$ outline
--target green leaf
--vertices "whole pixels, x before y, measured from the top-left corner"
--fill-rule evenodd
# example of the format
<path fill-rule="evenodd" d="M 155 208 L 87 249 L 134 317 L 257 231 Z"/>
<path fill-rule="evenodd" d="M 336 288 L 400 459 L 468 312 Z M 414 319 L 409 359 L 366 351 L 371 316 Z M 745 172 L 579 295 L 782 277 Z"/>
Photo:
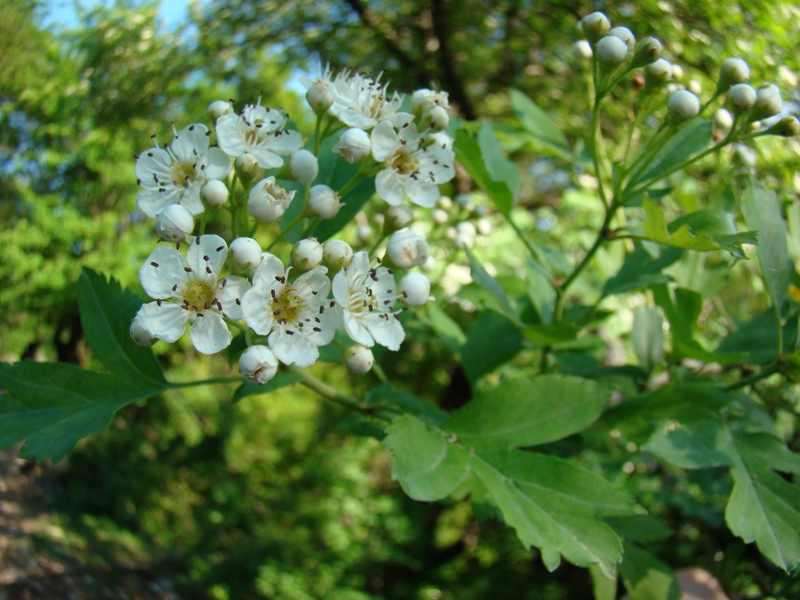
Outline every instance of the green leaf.
<path fill-rule="evenodd" d="M 654 556 L 631 543 L 626 543 L 624 558 L 620 566 L 620 574 L 631 600 L 678 600 L 681 596 L 681 591 L 673 570 Z"/>
<path fill-rule="evenodd" d="M 749 227 L 758 230 L 761 242 L 758 248 L 759 264 L 769 292 L 776 306 L 780 308 L 788 296 L 790 284 L 795 271 L 788 251 L 787 228 L 782 216 L 780 202 L 775 193 L 752 178 L 747 181 L 742 197 L 742 210 Z"/>
<path fill-rule="evenodd" d="M 663 270 L 683 256 L 684 250 L 676 248 L 665 248 L 658 258 L 654 258 L 641 246 L 637 246 L 634 251 L 627 255 L 619 272 L 608 280 L 604 287 L 604 295 L 616 294 L 639 289 L 647 289 L 659 283 L 667 283 L 671 281 L 671 277 L 663 274 Z"/>
<path fill-rule="evenodd" d="M 451 318 L 436 304 L 432 302 L 428 302 L 422 310 L 417 311 L 417 317 L 425 324 L 432 329 L 437 336 L 451 353 L 457 354 L 462 346 L 466 343 L 467 337 L 456 322 Z"/>
<path fill-rule="evenodd" d="M 668 431 L 660 431 L 653 434 L 643 449 L 673 465 L 683 468 L 691 469 L 724 466 L 730 464 L 728 453 L 730 447 L 733 442 L 729 431 L 721 422 L 717 421 L 703 421 L 675 428 Z"/>
<path fill-rule="evenodd" d="M 535 140 L 534 146 L 562 158 L 571 158 L 571 151 L 566 138 L 551 118 L 546 115 L 527 95 L 516 89 L 510 89 L 509 94 L 512 108 L 519 119 L 522 126 Z"/>
<path fill-rule="evenodd" d="M 664 351 L 663 319 L 659 310 L 655 308 L 638 307 L 633 313 L 633 321 L 631 334 L 634 350 L 640 364 L 645 371 L 651 371 L 655 365 L 663 359 Z"/>
<path fill-rule="evenodd" d="M 465 445 L 486 448 L 507 448 L 517 446 L 532 446 L 557 440 L 583 430 L 597 419 L 610 398 L 610 391 L 597 383 L 576 377 L 555 375 L 545 375 L 529 379 L 508 380 L 499 386 L 476 397 L 451 417 L 444 427 L 457 435 Z"/>
<path fill-rule="evenodd" d="M 464 249 L 470 262 L 471 276 L 477 285 L 487 291 L 492 299 L 492 304 L 490 307 L 506 317 L 516 324 L 520 324 L 516 309 L 512 305 L 504 290 L 495 278 L 490 275 L 469 249 L 465 247 Z"/>
<path fill-rule="evenodd" d="M 468 378 L 473 385 L 483 376 L 512 359 L 522 348 L 522 336 L 518 328 L 502 316 L 487 311 L 482 314 L 469 330 L 466 342 L 460 350 L 461 363 Z"/>
<path fill-rule="evenodd" d="M 161 384 L 166 384 L 159 364 L 151 349 L 138 346 L 130 337 L 130 323 L 142 305 L 142 300 L 129 289 L 122 289 L 119 283 L 112 278 L 108 280 L 103 276 L 88 268 L 83 268 L 78 283 L 78 301 L 82 327 L 86 337 L 95 355 L 109 372 L 140 387 L 142 379 Z"/>
<path fill-rule="evenodd" d="M 778 340 L 775 313 L 773 309 L 768 310 L 754 317 L 749 321 L 740 325 L 738 329 L 722 339 L 716 350 L 717 353 L 726 353 L 737 357 L 738 361 L 750 364 L 764 364 L 772 362 L 777 359 Z M 783 329 L 783 342 L 785 347 L 790 347 L 797 334 L 797 317 L 787 319 Z"/>
<path fill-rule="evenodd" d="M 289 371 L 282 371 L 277 374 L 271 380 L 264 384 L 260 384 L 244 381 L 236 390 L 231 399 L 231 403 L 236 403 L 248 396 L 267 394 L 282 388 L 293 384 L 301 379 L 298 375 Z"/>
<path fill-rule="evenodd" d="M 645 181 L 661 179 L 677 166 L 685 162 L 693 156 L 707 149 L 712 141 L 713 124 L 702 119 L 697 119 L 679 130 L 650 161 L 646 170 L 634 178 L 628 186 L 628 189 L 633 189 Z"/>
<path fill-rule="evenodd" d="M 755 244 L 759 241 L 756 232 L 746 232 L 731 234 L 710 233 L 701 229 L 702 225 L 708 225 L 707 215 L 701 215 L 697 220 L 685 218 L 681 221 L 675 221 L 676 227 L 667 227 L 665 215 L 659 206 L 649 198 L 644 198 L 643 205 L 646 215 L 646 219 L 643 225 L 643 231 L 648 240 L 669 246 L 698 251 L 704 251 L 726 250 L 740 257 L 744 257 L 741 247 L 742 243 Z"/>
<path fill-rule="evenodd" d="M 660 521 L 650 516 L 643 514 L 638 514 L 621 517 L 607 517 L 605 520 L 611 527 L 625 539 L 644 544 L 650 544 L 664 540 L 673 534 L 672 530 Z"/>
<path fill-rule="evenodd" d="M 522 329 L 523 334 L 531 343 L 543 345 L 557 345 L 569 342 L 575 340 L 578 335 L 578 329 L 573 325 L 569 323 L 557 323 L 546 325 L 524 325 Z"/>
<path fill-rule="evenodd" d="M 594 600 L 615 600 L 617 595 L 617 589 L 618 585 L 616 579 L 607 577 L 599 566 L 595 565 L 589 565 L 589 571 L 592 583 L 593 596 Z"/>
<path fill-rule="evenodd" d="M 475 182 L 488 196 L 502 214 L 509 216 L 518 190 L 519 182 L 519 175 L 514 165 L 503 158 L 498 144 L 488 141 L 494 136 L 489 125 L 484 123 L 478 137 L 474 136 L 464 128 L 458 129 L 455 136 L 454 149 L 458 161 L 466 170 Z M 513 172 L 506 163 L 513 166 Z"/>
<path fill-rule="evenodd" d="M 354 220 L 355 216 L 375 193 L 375 181 L 373 177 L 360 182 L 341 199 L 343 204 L 336 216 L 331 219 L 321 221 L 313 230 L 313 235 L 321 243 L 331 238 L 337 233 L 346 225 Z M 341 186 L 332 188 L 340 190 Z"/>
<path fill-rule="evenodd" d="M 66 363 L 42 363 L 30 361 L 22 361 L 11 365 L 0 362 L 0 386 L 6 389 L 0 397 L 0 448 L 5 448 L 24 440 L 25 445 L 20 452 L 21 457 L 42 461 L 49 458 L 56 462 L 65 457 L 79 439 L 102 430 L 108 426 L 115 412 L 122 406 L 153 395 L 163 390 L 167 386 L 142 380 L 137 387 L 131 382 L 112 375 L 84 370 Z"/>
<path fill-rule="evenodd" d="M 369 407 L 375 407 L 388 405 L 398 407 L 405 413 L 416 416 L 429 423 L 436 424 L 442 423 L 449 417 L 448 413 L 437 406 L 410 393 L 399 390 L 387 383 L 374 388 L 367 393 L 364 398 L 365 405 Z"/>
<path fill-rule="evenodd" d="M 398 419 L 386 429 L 387 434 L 384 443 L 393 453 L 392 474 L 407 494 L 415 500 L 431 501 L 443 498 L 450 494 L 468 475 L 471 459 L 469 453 L 462 450 L 451 451 L 452 442 L 433 430 L 420 419 L 407 415 Z"/>
<path fill-rule="evenodd" d="M 734 487 L 726 509 L 726 521 L 732 532 L 748 543 L 755 541 L 760 552 L 775 564 L 786 571 L 794 570 L 800 561 L 800 486 L 785 480 L 775 473 L 773 469 L 800 474 L 800 457 L 788 451 L 783 443 L 778 439 L 763 433 L 751 434 L 737 432 L 733 437 L 734 443 L 729 450 L 732 463 L 731 473 L 734 480 Z"/>

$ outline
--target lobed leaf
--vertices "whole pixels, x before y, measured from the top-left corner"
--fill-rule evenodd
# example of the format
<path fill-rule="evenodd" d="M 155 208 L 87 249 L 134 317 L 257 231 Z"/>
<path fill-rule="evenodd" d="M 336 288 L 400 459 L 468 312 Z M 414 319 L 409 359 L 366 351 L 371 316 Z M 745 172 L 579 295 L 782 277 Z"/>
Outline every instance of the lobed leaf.
<path fill-rule="evenodd" d="M 454 149 L 456 157 L 475 182 L 485 193 L 502 214 L 509 216 L 518 190 L 519 182 L 519 175 L 514 164 L 504 158 L 500 152 L 499 144 L 490 141 L 494 136 L 489 123 L 484 123 L 478 136 L 474 136 L 464 128 L 458 129 L 455 136 Z"/>

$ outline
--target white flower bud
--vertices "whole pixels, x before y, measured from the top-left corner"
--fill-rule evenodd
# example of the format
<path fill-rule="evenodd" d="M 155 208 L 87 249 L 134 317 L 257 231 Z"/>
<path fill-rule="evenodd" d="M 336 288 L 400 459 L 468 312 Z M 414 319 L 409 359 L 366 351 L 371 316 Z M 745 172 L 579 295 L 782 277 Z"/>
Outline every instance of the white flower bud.
<path fill-rule="evenodd" d="M 188 209 L 179 204 L 170 204 L 156 217 L 156 230 L 160 238 L 165 241 L 173 243 L 184 240 L 186 236 L 191 234 L 194 228 L 194 218 Z"/>
<path fill-rule="evenodd" d="M 740 115 L 746 112 L 755 104 L 756 98 L 756 92 L 754 88 L 748 84 L 744 83 L 732 85 L 728 93 L 728 96 L 732 109 L 734 115 Z"/>
<path fill-rule="evenodd" d="M 593 52 L 590 43 L 586 40 L 577 40 L 573 45 L 573 55 L 579 60 L 588 60 L 593 56 Z"/>
<path fill-rule="evenodd" d="M 261 345 L 254 345 L 245 349 L 241 355 L 239 361 L 239 368 L 242 375 L 251 382 L 263 385 L 272 379 L 276 374 L 278 370 L 278 361 L 274 354 L 267 346 Z"/>
<path fill-rule="evenodd" d="M 473 246 L 477 231 L 474 225 L 470 221 L 465 221 L 458 224 L 456 227 L 457 234 L 455 240 L 456 247 L 465 247 L 470 248 Z"/>
<path fill-rule="evenodd" d="M 693 93 L 686 90 L 680 90 L 673 93 L 670 97 L 667 105 L 670 116 L 677 121 L 682 121 L 690 119 L 694 117 L 699 113 L 700 105 L 699 99 Z"/>
<path fill-rule="evenodd" d="M 800 134 L 800 122 L 795 116 L 787 115 L 783 117 L 776 123 L 768 129 L 768 133 L 785 137 L 793 137 Z"/>
<path fill-rule="evenodd" d="M 435 106 L 425 114 L 423 129 L 429 128 L 438 131 L 444 130 L 448 126 L 450 118 L 447 109 L 441 106 Z"/>
<path fill-rule="evenodd" d="M 347 367 L 353 374 L 364 374 L 370 371 L 374 364 L 374 357 L 370 348 L 360 345 L 355 345 L 347 348 L 344 352 L 344 359 Z"/>
<path fill-rule="evenodd" d="M 654 62 L 660 58 L 663 50 L 663 46 L 659 40 L 653 37 L 645 37 L 635 46 L 634 55 L 631 64 L 632 68 L 642 67 Z"/>
<path fill-rule="evenodd" d="M 734 148 L 734 160 L 739 163 L 748 168 L 755 168 L 757 161 L 757 157 L 755 151 L 751 148 L 742 144 L 736 144 Z"/>
<path fill-rule="evenodd" d="M 610 21 L 604 13 L 597 11 L 586 16 L 581 20 L 580 25 L 583 32 L 586 37 L 590 42 L 594 43 L 607 34 L 611 28 Z"/>
<path fill-rule="evenodd" d="M 482 218 L 477 221 L 477 230 L 481 235 L 486 236 L 490 235 L 493 229 L 491 222 L 486 218 Z"/>
<path fill-rule="evenodd" d="M 248 201 L 248 210 L 257 219 L 270 222 L 278 220 L 285 212 L 295 195 L 295 191 L 288 191 L 276 183 L 275 177 L 271 176 L 254 185 L 249 194 Z"/>
<path fill-rule="evenodd" d="M 347 161 L 354 164 L 371 153 L 371 143 L 369 134 L 361 129 L 357 128 L 351 128 L 342 133 L 337 143 L 333 148 L 333 151 L 338 153 Z"/>
<path fill-rule="evenodd" d="M 318 158 L 311 152 L 303 148 L 292 153 L 289 162 L 289 170 L 293 179 L 304 185 L 310 185 L 317 177 L 319 171 Z"/>
<path fill-rule="evenodd" d="M 700 96 L 702 92 L 702 85 L 700 81 L 696 79 L 691 79 L 686 86 L 686 89 L 691 92 L 697 96 Z"/>
<path fill-rule="evenodd" d="M 368 225 L 362 225 L 357 227 L 356 234 L 358 240 L 364 245 L 369 244 L 373 242 L 374 236 L 372 228 Z"/>
<path fill-rule="evenodd" d="M 715 113 L 713 119 L 714 127 L 717 131 L 726 132 L 730 131 L 733 125 L 733 116 L 729 111 L 723 108 L 719 108 Z"/>
<path fill-rule="evenodd" d="M 309 211 L 314 215 L 324 219 L 332 219 L 339 211 L 341 206 L 338 194 L 333 189 L 326 185 L 320 184 L 312 187 L 309 192 Z"/>
<path fill-rule="evenodd" d="M 234 168 L 236 173 L 239 178 L 245 181 L 249 181 L 255 176 L 259 169 L 257 159 L 251 153 L 243 153 L 236 158 L 234 162 Z"/>
<path fill-rule="evenodd" d="M 438 207 L 446 211 L 450 210 L 453 206 L 453 200 L 448 196 L 441 196 L 437 202 Z"/>
<path fill-rule="evenodd" d="M 449 97 L 447 92 L 443 92 L 427 89 L 419 89 L 412 94 L 410 103 L 411 111 L 415 116 L 420 117 L 425 113 L 431 110 L 435 107 L 441 107 L 446 110 L 449 106 Z"/>
<path fill-rule="evenodd" d="M 673 77 L 673 65 L 665 59 L 661 58 L 646 66 L 645 69 L 645 75 L 646 85 L 652 88 L 659 88 L 670 81 Z"/>
<path fill-rule="evenodd" d="M 429 247 L 423 236 L 419 233 L 408 228 L 402 228 L 392 234 L 387 245 L 387 251 L 392 264 L 400 268 L 409 268 L 423 265 L 427 260 L 430 253 Z"/>
<path fill-rule="evenodd" d="M 613 28 L 609 31 L 608 35 L 617 37 L 618 38 L 625 42 L 628 47 L 629 51 L 632 51 L 635 46 L 635 36 L 629 28 L 622 26 L 618 26 Z"/>
<path fill-rule="evenodd" d="M 130 328 L 130 335 L 136 344 L 143 347 L 151 347 L 158 339 L 142 324 L 141 319 L 137 316 L 132 320 Z"/>
<path fill-rule="evenodd" d="M 414 271 L 406 274 L 401 280 L 399 286 L 399 290 L 403 297 L 407 305 L 416 307 L 421 306 L 427 302 L 430 297 L 431 283 L 429 278 L 421 273 Z"/>
<path fill-rule="evenodd" d="M 747 82 L 750 77 L 750 73 L 748 65 L 744 60 L 737 58 L 728 58 L 722 64 L 718 81 L 717 92 L 725 92 L 733 85 Z"/>
<path fill-rule="evenodd" d="M 623 40 L 615 36 L 609 35 L 599 40 L 597 44 L 597 56 L 601 64 L 608 69 L 614 68 L 624 61 L 628 53 L 628 46 Z"/>
<path fill-rule="evenodd" d="M 230 102 L 221 100 L 217 100 L 208 105 L 207 114 L 210 120 L 214 123 L 222 116 L 234 112 Z"/>
<path fill-rule="evenodd" d="M 262 261 L 262 250 L 259 244 L 255 239 L 247 237 L 240 237 L 233 240 L 230 244 L 228 258 L 233 268 L 240 273 L 247 273 L 256 269 Z"/>
<path fill-rule="evenodd" d="M 762 120 L 779 114 L 782 109 L 782 102 L 779 88 L 773 84 L 768 84 L 759 88 L 756 93 L 756 102 L 751 110 L 750 121 L 758 120 Z"/>
<path fill-rule="evenodd" d="M 437 208 L 433 211 L 432 216 L 434 223 L 441 225 L 447 223 L 449 219 L 449 214 L 445 210 Z"/>
<path fill-rule="evenodd" d="M 341 240 L 334 239 L 326 241 L 323 245 L 323 265 L 327 267 L 332 273 L 337 273 L 343 268 L 349 266 L 353 259 L 354 253 L 350 245 Z"/>
<path fill-rule="evenodd" d="M 413 214 L 410 208 L 405 205 L 398 205 L 396 206 L 390 206 L 386 211 L 384 225 L 384 233 L 389 234 L 398 230 L 406 227 L 412 223 L 413 219 Z"/>
<path fill-rule="evenodd" d="M 317 267 L 322 263 L 323 255 L 323 247 L 316 239 L 312 238 L 299 240 L 294 246 L 291 252 L 291 256 L 292 266 L 301 272 L 307 272 Z"/>
<path fill-rule="evenodd" d="M 325 81 L 319 80 L 315 80 L 308 89 L 306 93 L 306 99 L 309 105 L 317 115 L 322 115 L 330 108 L 334 101 L 334 91 L 331 84 Z"/>
<path fill-rule="evenodd" d="M 229 195 L 228 189 L 224 182 L 214 179 L 205 182 L 200 191 L 200 195 L 204 203 L 208 206 L 221 206 L 227 203 Z"/>
<path fill-rule="evenodd" d="M 680 80 L 683 76 L 683 70 L 681 66 L 676 64 L 673 64 L 672 69 L 673 78 L 676 80 Z"/>

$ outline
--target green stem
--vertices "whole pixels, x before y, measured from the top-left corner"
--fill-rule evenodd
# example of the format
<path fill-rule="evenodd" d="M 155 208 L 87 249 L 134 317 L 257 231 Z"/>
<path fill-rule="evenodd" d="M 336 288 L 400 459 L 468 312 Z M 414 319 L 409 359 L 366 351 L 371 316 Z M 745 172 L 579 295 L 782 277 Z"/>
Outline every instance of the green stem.
<path fill-rule="evenodd" d="M 779 372 L 779 365 L 776 363 L 766 367 L 759 373 L 740 380 L 723 388 L 727 392 L 734 391 L 754 384 Z"/>
<path fill-rule="evenodd" d="M 244 379 L 240 376 L 234 377 L 220 377 L 202 380 L 187 382 L 173 382 L 169 383 L 170 386 L 178 388 L 184 388 L 215 384 L 234 383 L 243 383 Z"/>
<path fill-rule="evenodd" d="M 361 404 L 357 398 L 344 394 L 318 378 L 310 374 L 305 370 L 292 365 L 285 367 L 300 378 L 300 383 L 319 394 L 330 401 L 350 409 L 359 410 L 363 410 L 366 408 Z"/>
<path fill-rule="evenodd" d="M 604 207 L 608 210 L 609 203 L 605 191 L 605 186 L 603 180 L 603 172 L 601 168 L 601 155 L 603 146 L 599 123 L 600 109 L 602 96 L 598 95 L 595 100 L 593 108 L 591 130 L 592 137 L 593 157 L 593 162 L 595 173 L 598 183 L 598 192 Z"/>

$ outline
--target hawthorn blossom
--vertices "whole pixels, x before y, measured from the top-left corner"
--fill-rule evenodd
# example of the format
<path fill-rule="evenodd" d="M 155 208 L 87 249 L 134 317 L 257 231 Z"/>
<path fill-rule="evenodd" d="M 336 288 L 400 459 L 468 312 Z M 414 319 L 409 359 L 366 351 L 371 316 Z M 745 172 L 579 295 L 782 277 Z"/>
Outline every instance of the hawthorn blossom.
<path fill-rule="evenodd" d="M 379 172 L 376 178 L 376 192 L 391 205 L 400 205 L 406 196 L 414 203 L 424 207 L 433 207 L 440 196 L 439 184 L 449 181 L 454 177 L 454 152 L 444 143 L 429 143 L 427 136 L 419 134 L 416 125 L 412 124 L 402 127 L 398 134 L 390 122 L 382 122 L 374 128 L 371 135 L 372 153 L 374 160 L 384 163 L 385 169 Z"/>
<path fill-rule="evenodd" d="M 157 301 L 144 304 L 134 319 L 132 331 L 138 338 L 147 339 L 142 330 L 149 332 L 151 339 L 156 338 L 172 343 L 181 338 L 188 324 L 192 326 L 190 336 L 194 347 L 203 354 L 213 354 L 227 347 L 233 338 L 223 318 L 242 319 L 241 298 L 251 286 L 246 279 L 236 276 L 218 277 L 227 257 L 228 248 L 224 240 L 216 235 L 204 235 L 196 238 L 189 246 L 186 258 L 176 248 L 161 246 L 156 248 L 146 260 L 139 272 L 140 281 L 146 293 Z"/>
<path fill-rule="evenodd" d="M 231 167 L 230 161 L 223 151 L 216 147 L 210 147 L 209 140 L 210 131 L 204 124 L 195 124 L 186 127 L 179 132 L 175 132 L 174 140 L 163 147 L 155 147 L 142 153 L 136 157 L 135 172 L 138 184 L 143 188 L 138 194 L 136 200 L 138 206 L 148 217 L 155 217 L 171 204 L 181 204 L 194 216 L 203 212 L 204 206 L 200 197 L 200 190 L 207 181 L 227 177 Z"/>
<path fill-rule="evenodd" d="M 341 308 L 344 328 L 348 335 L 357 343 L 370 348 L 376 343 L 394 351 L 398 350 L 405 336 L 404 330 L 393 308 L 398 295 L 395 291 L 394 278 L 390 270 L 384 267 L 370 268 L 369 255 L 365 250 L 356 253 L 350 265 L 341 271 L 334 277 L 332 287 L 335 300 Z"/>
<path fill-rule="evenodd" d="M 398 112 L 404 97 L 394 92 L 390 98 L 387 89 L 389 84 L 380 84 L 381 73 L 375 79 L 363 73 L 346 69 L 336 75 L 335 79 L 331 83 L 334 94 L 334 101 L 328 111 L 349 127 L 368 130 L 385 121 L 399 127 L 411 121 L 414 117 L 408 113 Z"/>
<path fill-rule="evenodd" d="M 301 275 L 293 281 L 288 280 L 291 269 L 285 270 L 282 261 L 273 255 L 265 253 L 261 264 L 253 276 L 253 286 L 242 298 L 242 308 L 245 322 L 259 335 L 269 335 L 268 340 L 269 347 L 281 363 L 306 367 L 312 365 L 319 357 L 318 347 L 329 344 L 334 336 L 338 319 L 333 302 L 327 299 L 331 284 L 325 267 L 319 266 Z"/>
<path fill-rule="evenodd" d="M 281 167 L 284 163 L 282 156 L 286 156 L 302 147 L 302 138 L 300 132 L 284 129 L 289 117 L 282 111 L 261 106 L 260 99 L 256 105 L 246 105 L 240 114 L 231 113 L 222 115 L 216 122 L 216 130 L 220 148 L 229 156 L 235 158 L 246 152 L 253 155 L 261 168 L 269 169 Z"/>

